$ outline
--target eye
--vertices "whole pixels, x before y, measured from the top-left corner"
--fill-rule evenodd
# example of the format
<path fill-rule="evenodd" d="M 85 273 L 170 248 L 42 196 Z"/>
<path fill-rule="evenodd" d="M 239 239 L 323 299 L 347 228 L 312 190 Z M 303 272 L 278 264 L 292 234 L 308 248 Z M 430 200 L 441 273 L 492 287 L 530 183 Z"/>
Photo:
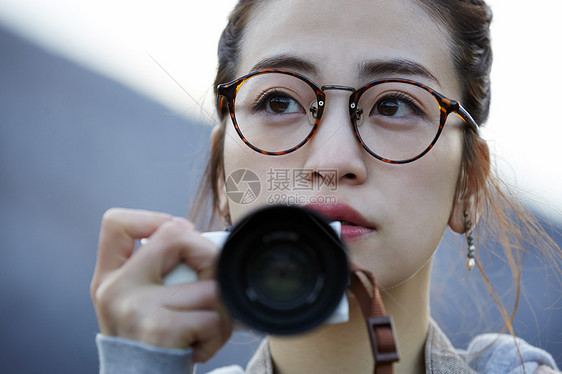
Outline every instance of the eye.
<path fill-rule="evenodd" d="M 288 95 L 284 93 L 278 92 L 271 92 L 262 96 L 255 107 L 255 111 L 265 111 L 272 114 L 304 113 L 304 110 L 297 100 Z"/>
<path fill-rule="evenodd" d="M 412 99 L 404 95 L 397 94 L 392 96 L 388 96 L 378 101 L 375 105 L 372 110 L 371 115 L 378 115 L 390 117 L 400 117 L 418 114 L 419 110 Z"/>

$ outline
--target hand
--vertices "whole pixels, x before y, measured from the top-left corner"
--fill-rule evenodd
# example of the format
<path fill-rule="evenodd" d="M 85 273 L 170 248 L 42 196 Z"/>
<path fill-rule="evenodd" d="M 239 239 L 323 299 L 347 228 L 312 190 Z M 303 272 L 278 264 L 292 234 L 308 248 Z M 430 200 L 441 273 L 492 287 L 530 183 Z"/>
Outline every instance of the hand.
<path fill-rule="evenodd" d="M 232 332 L 232 321 L 220 303 L 214 273 L 217 248 L 211 241 L 201 236 L 189 221 L 164 214 L 137 210 L 111 209 L 104 214 L 100 232 L 97 262 L 90 290 L 101 333 L 108 336 L 118 336 L 166 348 L 193 348 L 193 362 L 206 362 L 226 343 Z M 181 262 L 196 270 L 199 281 L 171 286 L 163 286 L 163 277 Z M 150 238 L 146 244 L 133 253 L 136 241 L 142 238 Z"/>

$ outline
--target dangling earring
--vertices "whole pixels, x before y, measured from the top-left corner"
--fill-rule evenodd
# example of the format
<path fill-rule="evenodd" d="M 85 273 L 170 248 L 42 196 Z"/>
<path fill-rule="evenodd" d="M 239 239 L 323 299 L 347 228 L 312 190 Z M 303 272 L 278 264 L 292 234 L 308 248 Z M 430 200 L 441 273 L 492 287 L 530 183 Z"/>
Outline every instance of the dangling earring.
<path fill-rule="evenodd" d="M 475 248 L 473 234 L 474 227 L 472 227 L 472 223 L 470 219 L 469 220 L 469 215 L 467 211 L 464 212 L 465 222 L 465 236 L 467 243 L 468 248 L 467 249 L 467 257 L 466 266 L 469 271 L 473 269 L 475 265 Z"/>

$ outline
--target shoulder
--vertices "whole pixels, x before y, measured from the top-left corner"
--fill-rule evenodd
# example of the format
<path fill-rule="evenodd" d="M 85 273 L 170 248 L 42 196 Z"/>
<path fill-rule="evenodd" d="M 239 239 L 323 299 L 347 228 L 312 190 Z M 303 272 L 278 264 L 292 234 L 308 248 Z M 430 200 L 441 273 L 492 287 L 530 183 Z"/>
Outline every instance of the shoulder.
<path fill-rule="evenodd" d="M 550 354 L 539 348 L 532 346 L 522 339 L 504 334 L 485 334 L 475 337 L 470 343 L 466 352 L 467 363 L 476 371 L 480 373 L 516 373 L 523 372 L 523 366 L 526 373 L 535 373 L 540 368 L 539 372 L 555 372 L 554 370 L 558 370 L 555 362 Z"/>
<path fill-rule="evenodd" d="M 431 319 L 425 349 L 425 356 L 426 372 L 434 374 L 457 373 L 514 374 L 524 373 L 531 374 L 544 374 L 559 373 L 557 366 L 551 355 L 545 351 L 529 344 L 522 339 L 503 334 L 485 334 L 475 337 L 469 345 L 467 350 L 456 350 L 436 323 Z"/>

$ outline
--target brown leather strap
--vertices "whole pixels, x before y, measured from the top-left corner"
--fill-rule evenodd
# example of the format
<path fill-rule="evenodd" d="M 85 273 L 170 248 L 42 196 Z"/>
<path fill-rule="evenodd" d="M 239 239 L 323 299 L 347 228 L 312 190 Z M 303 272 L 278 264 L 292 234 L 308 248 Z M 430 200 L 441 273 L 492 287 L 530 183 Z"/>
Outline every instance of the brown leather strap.
<path fill-rule="evenodd" d="M 375 365 L 374 370 L 374 374 L 389 374 L 393 373 L 393 363 L 399 360 L 399 357 L 392 318 L 386 314 L 379 291 L 374 276 L 368 271 L 364 269 L 357 269 L 353 271 L 351 289 L 359 303 L 364 317 L 367 323 Z"/>

